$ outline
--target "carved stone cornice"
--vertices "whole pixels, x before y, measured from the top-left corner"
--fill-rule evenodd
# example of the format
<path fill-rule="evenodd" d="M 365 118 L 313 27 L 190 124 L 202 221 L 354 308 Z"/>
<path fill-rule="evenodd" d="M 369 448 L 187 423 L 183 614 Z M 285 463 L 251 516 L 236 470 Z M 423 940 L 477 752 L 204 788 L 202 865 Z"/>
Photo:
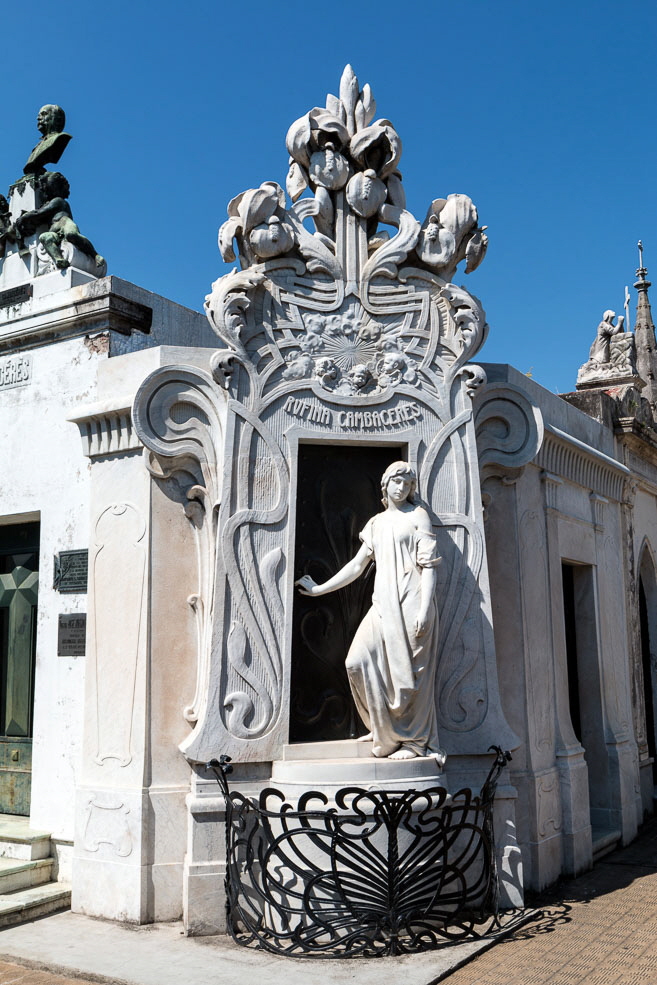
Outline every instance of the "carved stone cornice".
<path fill-rule="evenodd" d="M 624 464 L 572 435 L 565 433 L 553 425 L 545 423 L 545 438 L 537 457 L 537 464 L 548 473 L 577 484 L 615 501 L 621 501 L 624 481 L 631 471 Z"/>
<path fill-rule="evenodd" d="M 624 417 L 617 420 L 614 426 L 614 432 L 621 442 L 637 456 L 641 459 L 645 459 L 653 465 L 657 467 L 657 432 L 634 417 Z"/>
<path fill-rule="evenodd" d="M 121 281 L 113 277 L 106 277 L 95 281 L 42 297 L 31 297 L 13 308 L 11 321 L 0 321 L 0 353 L 35 347 L 68 338 L 84 335 L 91 332 L 112 331 L 127 335 L 135 331 L 149 333 L 152 322 L 152 309 L 125 296 L 121 289 Z"/>

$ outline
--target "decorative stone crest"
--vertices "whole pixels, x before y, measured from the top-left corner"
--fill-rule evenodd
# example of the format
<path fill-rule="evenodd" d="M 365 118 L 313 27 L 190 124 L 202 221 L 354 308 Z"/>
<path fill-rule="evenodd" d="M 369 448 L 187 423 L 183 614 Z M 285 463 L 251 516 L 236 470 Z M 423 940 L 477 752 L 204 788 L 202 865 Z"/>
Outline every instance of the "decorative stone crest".
<path fill-rule="evenodd" d="M 459 263 L 474 271 L 484 256 L 488 241 L 472 201 L 464 194 L 433 200 L 422 223 L 407 210 L 399 165 L 402 143 L 390 121 L 378 118 L 370 86 L 361 88 L 350 66 L 343 73 L 339 93 L 295 122 L 286 135 L 290 162 L 286 196 L 280 185 L 270 180 L 233 198 L 218 236 L 222 258 L 240 265 L 216 281 L 204 307 L 222 344 L 205 371 L 188 365 L 159 369 L 143 382 L 132 409 L 135 429 L 150 453 L 149 467 L 158 478 L 185 487 L 199 552 L 199 589 L 190 599 L 198 620 L 199 657 L 196 693 L 184 712 L 194 729 L 181 747 L 190 760 L 202 763 L 222 753 L 247 761 L 276 759 L 288 737 L 294 584 L 293 557 L 297 515 L 298 463 L 305 445 L 396 447 L 417 475 L 419 492 L 434 519 L 442 563 L 437 573 L 440 628 L 436 657 L 435 704 L 441 743 L 447 752 L 485 754 L 491 743 L 513 748 L 516 741 L 502 714 L 497 687 L 472 401 L 486 374 L 469 362 L 484 342 L 488 327 L 480 301 L 451 280 Z"/>
<path fill-rule="evenodd" d="M 313 388 L 338 396 L 384 398 L 402 384 L 416 384 L 437 393 L 439 380 L 481 347 L 486 329 L 484 314 L 477 299 L 448 283 L 463 259 L 468 272 L 477 268 L 485 253 L 488 240 L 470 198 L 459 194 L 432 201 L 422 225 L 406 209 L 401 175 L 397 169 L 401 155 L 401 140 L 389 120 L 373 120 L 377 108 L 368 84 L 361 91 L 350 65 L 342 76 L 339 98 L 329 95 L 326 108 L 314 108 L 291 126 L 285 142 L 291 158 L 286 188 L 293 202 L 288 207 L 282 188 L 273 181 L 243 192 L 228 204 L 228 219 L 219 230 L 219 249 L 228 263 L 239 257 L 242 269 L 221 277 L 206 300 L 206 311 L 218 335 L 235 353 L 252 334 L 261 313 L 267 325 L 277 324 L 277 331 L 266 333 L 277 349 L 267 370 L 269 381 L 312 381 Z M 456 322 L 456 333 L 439 338 L 430 331 L 431 319 Z M 307 230 L 306 221 L 313 221 L 314 233 Z M 254 304 L 260 287 L 260 304 Z"/>

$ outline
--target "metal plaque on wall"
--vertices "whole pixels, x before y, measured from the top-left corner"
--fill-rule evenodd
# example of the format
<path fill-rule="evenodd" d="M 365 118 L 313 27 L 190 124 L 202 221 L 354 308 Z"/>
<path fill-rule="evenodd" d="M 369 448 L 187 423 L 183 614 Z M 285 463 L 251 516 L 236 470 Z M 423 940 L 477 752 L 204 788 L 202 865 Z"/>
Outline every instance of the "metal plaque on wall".
<path fill-rule="evenodd" d="M 86 652 L 86 631 L 87 613 L 76 613 L 74 614 L 58 614 L 58 635 L 57 656 L 84 656 Z"/>
<path fill-rule="evenodd" d="M 87 593 L 88 565 L 88 550 L 83 550 L 75 550 L 63 551 L 54 556 L 54 565 L 53 588 L 62 593 Z"/>

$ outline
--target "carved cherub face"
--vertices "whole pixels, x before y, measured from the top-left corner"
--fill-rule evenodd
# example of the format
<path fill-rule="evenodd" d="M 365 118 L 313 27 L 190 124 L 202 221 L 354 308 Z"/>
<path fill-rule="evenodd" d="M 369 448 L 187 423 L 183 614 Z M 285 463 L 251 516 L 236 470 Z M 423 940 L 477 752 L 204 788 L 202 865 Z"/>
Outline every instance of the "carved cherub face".
<path fill-rule="evenodd" d="M 315 365 L 315 376 L 323 380 L 328 380 L 335 379 L 337 375 L 337 368 L 331 359 L 327 357 L 322 357 L 317 359 Z"/>
<path fill-rule="evenodd" d="M 353 386 L 357 389 L 362 389 L 368 384 L 371 378 L 371 374 L 367 367 L 361 364 L 362 365 L 356 365 L 348 372 L 348 377 Z"/>
<path fill-rule="evenodd" d="M 402 357 L 396 353 L 389 352 L 385 354 L 382 363 L 382 368 L 385 373 L 392 373 L 396 371 L 402 371 L 405 365 Z"/>

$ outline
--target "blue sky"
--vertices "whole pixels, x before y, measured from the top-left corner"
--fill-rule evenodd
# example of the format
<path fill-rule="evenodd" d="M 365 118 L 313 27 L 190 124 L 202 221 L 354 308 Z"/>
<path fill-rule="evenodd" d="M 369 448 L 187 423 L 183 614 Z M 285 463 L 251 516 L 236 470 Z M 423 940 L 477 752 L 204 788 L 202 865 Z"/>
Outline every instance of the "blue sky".
<path fill-rule="evenodd" d="M 291 123 L 337 88 L 344 63 L 351 62 L 362 85 L 369 81 L 377 101 L 377 116 L 392 120 L 405 145 L 401 163 L 409 208 L 421 219 L 432 199 L 459 191 L 471 195 L 490 234 L 489 254 L 476 273 L 456 277 L 484 302 L 491 329 L 481 360 L 510 362 L 552 391 L 571 390 L 605 308 L 623 312 L 624 284 L 632 285 L 637 264 L 636 240 L 642 239 L 657 302 L 657 6 L 652 0 L 519 3 L 515 0 L 399 3 L 336 0 L 330 4 L 187 1 L 89 3 L 72 0 L 55 5 L 38 0 L 3 10 L 3 142 L 0 157 L 0 191 L 17 178 L 36 139 L 35 115 L 43 102 L 62 104 L 73 139 L 58 166 L 70 180 L 72 211 L 82 230 L 108 259 L 109 272 L 199 310 L 213 280 L 229 269 L 218 254 L 216 237 L 229 200 L 240 191 L 272 179 L 284 184 L 288 161 L 283 139 Z"/>

